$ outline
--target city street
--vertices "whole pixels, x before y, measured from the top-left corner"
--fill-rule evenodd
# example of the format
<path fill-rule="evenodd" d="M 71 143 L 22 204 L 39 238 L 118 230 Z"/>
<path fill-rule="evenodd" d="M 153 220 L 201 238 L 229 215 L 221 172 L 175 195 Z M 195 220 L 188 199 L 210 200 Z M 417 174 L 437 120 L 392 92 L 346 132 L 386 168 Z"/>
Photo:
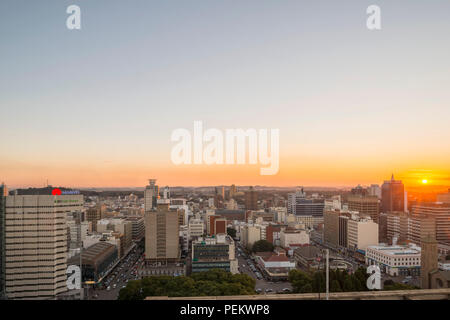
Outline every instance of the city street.
<path fill-rule="evenodd" d="M 88 299 L 107 300 L 117 300 L 119 292 L 124 286 L 125 287 L 128 281 L 137 279 L 137 270 L 142 262 L 143 257 L 141 252 L 137 249 L 130 252 L 109 274 L 106 278 L 102 280 L 103 286 L 101 286 L 101 289 L 89 289 Z"/>

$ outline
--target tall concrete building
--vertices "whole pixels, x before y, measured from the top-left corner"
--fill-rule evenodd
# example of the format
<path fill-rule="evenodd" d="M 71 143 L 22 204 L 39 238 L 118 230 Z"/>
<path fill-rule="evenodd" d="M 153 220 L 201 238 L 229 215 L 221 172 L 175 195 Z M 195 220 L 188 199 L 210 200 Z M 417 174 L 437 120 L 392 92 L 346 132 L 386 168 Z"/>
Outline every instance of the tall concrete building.
<path fill-rule="evenodd" d="M 422 219 L 420 218 L 426 216 L 431 219 L 434 219 L 435 223 L 435 236 L 436 240 L 440 243 L 445 243 L 450 244 L 450 203 L 433 203 L 430 202 L 426 203 L 416 203 L 411 206 L 411 218 L 413 222 Z M 421 236 L 421 235 L 417 233 L 412 235 L 412 240 L 419 241 Z"/>
<path fill-rule="evenodd" d="M 338 246 L 339 244 L 339 223 L 340 211 L 325 211 L 324 214 L 324 233 L 323 231 L 324 238 L 324 242 L 333 246 Z"/>
<path fill-rule="evenodd" d="M 157 206 L 157 201 L 159 198 L 159 188 L 156 184 L 157 179 L 149 179 L 149 185 L 145 187 L 144 194 L 144 208 L 145 212 L 150 211 Z"/>
<path fill-rule="evenodd" d="M 130 216 L 126 218 L 126 220 L 131 222 L 132 224 L 132 240 L 135 241 L 139 241 L 144 237 L 145 233 L 145 225 L 144 218 L 140 216 Z"/>
<path fill-rule="evenodd" d="M 145 259 L 149 262 L 155 261 L 164 262 L 171 262 L 176 261 L 180 258 L 179 237 L 179 220 L 177 211 L 170 210 L 168 205 L 160 204 L 156 210 L 152 211 L 147 211 L 145 214 Z"/>
<path fill-rule="evenodd" d="M 258 210 L 258 204 L 257 206 L 258 198 L 258 194 L 256 190 L 252 187 L 251 186 L 249 190 L 245 192 L 245 209 L 248 210 Z"/>
<path fill-rule="evenodd" d="M 97 231 L 97 222 L 103 218 L 106 211 L 106 206 L 104 205 L 99 204 L 95 206 L 87 209 L 86 214 L 86 220 L 90 222 L 91 222 L 93 231 Z"/>
<path fill-rule="evenodd" d="M 243 244 L 243 246 L 250 250 L 255 242 L 262 240 L 262 233 L 261 226 L 245 225 L 241 230 L 241 240 Z"/>
<path fill-rule="evenodd" d="M 379 239 L 380 243 L 388 243 L 387 228 L 388 213 L 381 213 L 380 212 L 378 221 L 379 233 Z"/>
<path fill-rule="evenodd" d="M 81 211 L 83 207 L 83 195 L 52 195 L 44 194 L 42 195 L 15 195 L 6 197 L 4 219 L 5 223 L 4 236 L 5 280 L 5 291 L 8 299 L 55 299 L 58 295 L 67 291 L 66 280 L 67 258 L 67 230 L 66 217 L 69 212 Z"/>
<path fill-rule="evenodd" d="M 355 250 L 361 250 L 365 251 L 368 246 L 374 245 L 378 245 L 378 225 L 369 218 L 361 218 L 356 216 L 352 216 L 347 223 L 347 228 L 348 236 L 347 240 L 348 244 L 348 248 Z"/>
<path fill-rule="evenodd" d="M 374 196 L 362 195 L 352 195 L 348 197 L 348 209 L 351 211 L 357 211 L 361 217 L 367 216 L 371 218 L 374 222 L 378 223 L 379 215 L 379 204 L 378 197 Z"/>
<path fill-rule="evenodd" d="M 306 197 L 306 193 L 304 192 L 303 188 L 299 188 L 295 193 L 288 193 L 288 214 L 292 214 L 298 216 L 304 216 L 323 217 L 324 208 L 325 204 L 324 205 L 324 200 L 320 199 L 310 199 Z"/>
<path fill-rule="evenodd" d="M 5 298 L 5 210 L 7 191 L 6 187 L 3 182 L 0 186 L 0 299 Z"/>
<path fill-rule="evenodd" d="M 381 193 L 382 193 L 381 208 L 382 212 L 403 211 L 407 211 L 407 208 L 405 208 L 405 195 L 404 186 L 401 180 L 394 180 L 394 175 L 392 175 L 391 180 L 387 180 L 383 182 Z"/>

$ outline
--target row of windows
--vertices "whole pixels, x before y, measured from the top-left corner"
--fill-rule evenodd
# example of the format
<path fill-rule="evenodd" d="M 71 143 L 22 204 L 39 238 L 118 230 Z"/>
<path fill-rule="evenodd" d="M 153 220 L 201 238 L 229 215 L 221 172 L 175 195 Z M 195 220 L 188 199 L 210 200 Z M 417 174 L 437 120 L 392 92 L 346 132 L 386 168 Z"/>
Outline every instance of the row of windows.
<path fill-rule="evenodd" d="M 54 252 L 50 253 L 44 254 L 46 253 L 42 253 L 35 255 L 37 254 L 13 254 L 15 255 L 9 254 L 7 254 L 4 256 L 9 257 L 26 257 L 43 256 L 52 256 L 60 254 L 64 254 L 68 252 L 65 249 L 64 251 L 60 251 L 53 253 Z M 53 250 L 53 248 L 52 248 L 48 250 Z"/>
<path fill-rule="evenodd" d="M 5 267 L 5 271 L 15 271 L 13 272 L 6 272 L 6 274 L 12 274 L 16 275 L 21 274 L 38 274 L 47 271 L 27 272 L 14 272 L 21 269 L 44 268 L 51 267 L 64 266 L 64 268 L 62 269 L 56 269 L 53 271 L 54 270 L 50 271 L 56 273 L 59 271 L 65 271 L 66 269 L 67 264 L 65 262 L 61 262 L 61 263 L 54 264 L 50 266 L 21 266 L 11 267 L 7 266 Z"/>

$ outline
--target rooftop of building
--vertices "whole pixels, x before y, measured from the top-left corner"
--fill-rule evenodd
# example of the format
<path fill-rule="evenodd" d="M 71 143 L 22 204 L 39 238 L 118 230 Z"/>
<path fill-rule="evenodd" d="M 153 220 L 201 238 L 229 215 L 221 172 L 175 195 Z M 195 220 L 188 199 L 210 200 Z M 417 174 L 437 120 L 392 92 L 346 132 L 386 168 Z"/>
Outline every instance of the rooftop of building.
<path fill-rule="evenodd" d="M 48 187 L 38 188 L 17 189 L 16 189 L 9 192 L 9 195 L 52 195 L 52 193 L 55 188 L 59 189 L 62 193 L 79 194 L 81 193 L 77 190 L 75 190 L 68 188 L 60 187 L 46 186 Z"/>
<path fill-rule="evenodd" d="M 403 255 L 420 254 L 421 252 L 421 248 L 413 245 L 406 246 L 402 245 L 377 245 L 373 246 L 368 246 L 367 250 L 368 249 L 370 249 L 383 252 L 384 254 L 396 256 L 399 255 Z"/>
<path fill-rule="evenodd" d="M 302 246 L 295 249 L 294 252 L 306 258 L 311 259 L 315 258 L 321 251 L 318 247 L 310 245 L 305 245 L 307 246 Z"/>
<path fill-rule="evenodd" d="M 96 243 L 83 251 L 82 256 L 82 260 L 83 264 L 94 264 L 102 260 L 112 252 L 117 247 L 107 242 L 101 241 Z M 71 263 L 79 262 L 79 254 L 70 259 Z"/>

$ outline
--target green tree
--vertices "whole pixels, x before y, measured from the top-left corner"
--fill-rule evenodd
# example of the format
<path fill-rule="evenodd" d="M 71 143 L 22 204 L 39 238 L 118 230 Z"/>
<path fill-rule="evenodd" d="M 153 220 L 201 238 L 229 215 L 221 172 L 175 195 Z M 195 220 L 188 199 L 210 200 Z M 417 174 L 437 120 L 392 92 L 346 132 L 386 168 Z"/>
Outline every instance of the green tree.
<path fill-rule="evenodd" d="M 232 228 L 227 228 L 227 234 L 233 238 L 237 237 L 236 236 L 236 229 Z"/>
<path fill-rule="evenodd" d="M 300 289 L 299 293 L 300 292 L 301 293 L 312 293 L 313 291 L 312 285 L 309 283 L 305 285 Z"/>
<path fill-rule="evenodd" d="M 318 271 L 314 273 L 312 283 L 313 292 L 317 292 L 317 293 L 321 292 L 325 292 L 325 286 L 326 288 L 325 279 L 325 272 L 321 271 Z"/>
<path fill-rule="evenodd" d="M 259 240 L 254 243 L 252 249 L 253 252 L 270 252 L 274 250 L 274 245 L 268 241 L 266 240 Z"/>
<path fill-rule="evenodd" d="M 173 297 L 206 296 L 239 295 L 250 295 L 255 293 L 255 280 L 246 274 L 237 274 L 233 275 L 229 272 L 219 269 L 214 269 L 206 272 L 195 273 L 189 277 L 185 276 L 174 277 L 172 276 L 156 276 L 146 277 L 140 280 L 134 281 L 130 281 L 119 293 L 119 300 L 141 300 L 149 296 L 166 296 Z"/>
<path fill-rule="evenodd" d="M 310 287 L 312 292 L 312 279 L 310 275 L 300 270 L 294 269 L 289 272 L 288 279 L 291 284 L 293 288 L 293 292 L 297 293 L 300 292 L 306 292 L 302 290 L 304 290 L 305 286 L 309 286 L 307 289 Z M 306 291 L 309 292 L 311 291 Z"/>
<path fill-rule="evenodd" d="M 338 280 L 332 280 L 330 284 L 330 292 L 342 292 L 342 290 Z"/>
<path fill-rule="evenodd" d="M 350 276 L 346 276 L 344 280 L 343 289 L 344 292 L 348 292 L 355 291 L 352 280 Z"/>

